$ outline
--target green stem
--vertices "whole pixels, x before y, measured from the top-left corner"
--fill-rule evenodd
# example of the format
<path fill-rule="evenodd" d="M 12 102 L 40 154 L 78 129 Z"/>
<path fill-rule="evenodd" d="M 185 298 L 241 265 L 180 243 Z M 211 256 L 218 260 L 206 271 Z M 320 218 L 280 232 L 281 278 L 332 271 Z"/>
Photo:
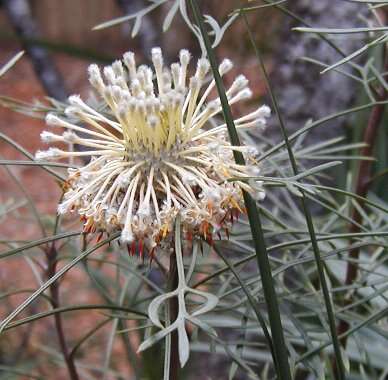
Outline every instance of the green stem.
<path fill-rule="evenodd" d="M 368 122 L 363 134 L 363 141 L 365 145 L 361 152 L 361 154 L 372 158 L 380 125 L 386 108 L 383 102 L 387 100 L 388 96 L 388 91 L 382 87 L 376 91 L 379 103 L 374 106 L 370 114 Z M 374 178 L 372 175 L 372 161 L 361 161 L 357 171 L 355 194 L 358 196 L 360 209 L 364 207 L 366 202 L 366 198 L 370 187 Z M 360 247 L 349 250 L 349 258 L 354 259 L 348 262 L 345 278 L 345 286 L 353 284 L 356 280 L 359 272 L 357 261 L 360 254 Z M 349 228 L 350 233 L 358 233 L 361 231 L 360 227 L 363 222 L 363 216 L 355 206 L 352 211 L 352 218 L 356 223 L 351 224 Z M 344 334 L 351 328 L 350 324 L 346 321 L 341 320 L 337 328 L 338 335 L 345 336 L 341 339 L 341 343 L 345 348 L 347 344 L 347 335 Z M 388 68 L 388 54 L 385 48 L 384 53 L 384 58 L 383 71 L 386 72 Z M 352 301 L 351 297 L 344 302 L 349 305 Z"/>
<path fill-rule="evenodd" d="M 305 215 L 307 225 L 311 240 L 311 243 L 317 268 L 319 280 L 324 298 L 326 310 L 328 318 L 331 336 L 335 354 L 337 379 L 341 380 L 345 380 L 345 368 L 343 362 L 339 341 L 336 330 L 336 324 L 334 310 L 330 293 L 325 276 L 324 267 L 319 248 L 312 216 L 307 203 L 307 199 L 304 190 L 300 187 L 302 208 Z M 279 123 L 284 142 L 286 146 L 289 158 L 294 175 L 297 176 L 299 173 L 295 157 L 293 153 L 284 122 L 280 112 L 277 99 L 272 89 L 268 75 L 261 55 L 255 43 L 246 15 L 243 12 L 243 17 L 246 28 L 264 77 Z"/>
<path fill-rule="evenodd" d="M 279 379 L 284 380 L 291 380 L 291 373 L 288 358 L 288 354 L 285 342 L 277 297 L 273 280 L 260 217 L 256 203 L 248 193 L 244 192 L 244 201 L 246 207 L 258 264 L 263 285 L 264 296 L 266 301 L 274 346 L 274 363 Z M 214 52 L 211 47 L 208 35 L 205 29 L 203 18 L 201 14 L 196 0 L 190 0 L 191 7 L 200 30 L 205 45 L 217 88 L 219 97 L 221 101 L 224 117 L 232 145 L 240 145 L 239 139 L 221 77 L 217 68 L 217 62 Z M 245 161 L 241 152 L 233 151 L 234 157 L 237 164 L 244 165 Z"/>
<path fill-rule="evenodd" d="M 17 307 L 6 317 L 1 321 L 0 326 L 0 334 L 4 331 L 11 321 L 17 316 L 30 304 L 46 290 L 55 282 L 74 266 L 86 258 L 92 253 L 101 247 L 118 238 L 120 234 L 118 231 L 117 233 L 113 234 L 108 238 L 100 242 L 93 247 L 83 252 L 82 252 L 59 270 L 43 284 L 32 294 L 23 302 Z"/>
<path fill-rule="evenodd" d="M 169 380 L 178 380 L 179 363 L 178 340 L 178 333 L 176 329 L 171 333 L 170 350 L 170 364 L 169 371 L 170 375 Z M 174 252 L 170 256 L 170 262 L 168 276 L 168 285 L 169 291 L 174 291 L 178 286 L 178 277 L 177 260 L 178 260 L 176 251 L 174 248 Z M 169 310 L 170 324 L 174 323 L 178 316 L 178 297 L 171 297 L 169 301 Z"/>

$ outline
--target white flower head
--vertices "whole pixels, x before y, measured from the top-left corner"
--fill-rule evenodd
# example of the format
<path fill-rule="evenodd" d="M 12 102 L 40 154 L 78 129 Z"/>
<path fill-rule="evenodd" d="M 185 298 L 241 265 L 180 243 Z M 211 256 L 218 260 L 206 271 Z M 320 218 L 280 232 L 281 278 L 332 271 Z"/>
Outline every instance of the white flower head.
<path fill-rule="evenodd" d="M 66 130 L 61 136 L 46 132 L 42 132 L 42 139 L 48 142 L 62 141 L 75 143 L 84 148 L 79 151 L 65 151 L 54 148 L 36 154 L 37 159 L 89 157 L 91 161 L 79 169 L 70 171 L 63 201 L 58 207 L 58 213 L 78 212 L 85 223 L 85 232 L 100 231 L 112 232 L 121 231 L 121 241 L 127 244 L 131 252 L 137 251 L 153 253 L 155 249 L 171 239 L 175 217 L 180 214 L 184 231 L 190 236 L 199 236 L 210 241 L 213 234 L 229 228 L 235 214 L 243 211 L 242 189 L 257 194 L 260 200 L 265 193 L 256 183 L 253 188 L 248 181 L 228 181 L 233 178 L 249 178 L 254 170 L 257 150 L 251 147 L 233 147 L 225 138 L 227 130 L 226 125 L 216 122 L 222 111 L 220 99 L 208 99 L 215 87 L 215 80 L 209 79 L 210 65 L 203 57 L 198 62 L 193 77 L 189 75 L 190 53 L 186 50 L 180 51 L 179 60 L 169 68 L 165 66 L 161 49 L 153 48 L 151 54 L 153 69 L 144 65 L 136 67 L 135 56 L 132 52 L 125 53 L 123 61 L 115 62 L 101 71 L 97 65 L 89 66 L 89 79 L 102 103 L 99 107 L 88 105 L 77 95 L 70 96 L 65 119 L 49 113 L 46 118 L 48 125 Z M 253 94 L 248 87 L 248 80 L 243 76 L 238 76 L 226 93 L 230 105 L 249 97 Z M 263 106 L 257 110 L 235 120 L 237 129 L 263 125 L 270 112 L 269 107 Z M 243 151 L 247 162 L 246 166 L 236 165 L 233 159 L 233 150 Z M 230 71 L 233 65 L 229 60 L 224 60 L 219 67 L 221 76 Z"/>

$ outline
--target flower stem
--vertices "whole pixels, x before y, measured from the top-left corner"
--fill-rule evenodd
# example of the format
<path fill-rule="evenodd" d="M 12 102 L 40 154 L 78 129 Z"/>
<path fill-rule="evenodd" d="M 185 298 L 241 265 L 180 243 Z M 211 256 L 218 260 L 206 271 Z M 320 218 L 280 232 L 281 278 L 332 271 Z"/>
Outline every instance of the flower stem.
<path fill-rule="evenodd" d="M 174 330 L 171 334 L 170 355 L 170 380 L 178 380 L 179 363 L 178 340 L 178 331 Z M 168 287 L 169 291 L 174 291 L 178 286 L 178 275 L 176 255 L 175 249 L 170 255 L 170 261 L 168 275 Z M 172 297 L 169 301 L 169 305 L 170 325 L 177 319 L 178 313 L 178 297 Z"/>
<path fill-rule="evenodd" d="M 279 379 L 286 380 L 291 380 L 292 376 L 288 359 L 288 353 L 283 330 L 279 306 L 267 250 L 260 216 L 254 199 L 245 191 L 243 191 L 244 201 L 246 207 L 254 245 L 263 287 L 264 296 L 266 301 L 274 346 L 274 356 L 273 361 Z M 196 0 L 190 0 L 191 7 L 196 21 L 200 30 L 213 73 L 225 120 L 231 144 L 237 146 L 241 145 L 223 83 L 217 66 L 218 66 L 214 51 L 211 46 L 208 35 L 205 28 L 203 18 Z M 233 151 L 233 155 L 236 163 L 240 165 L 245 165 L 245 160 L 242 152 L 237 151 Z"/>

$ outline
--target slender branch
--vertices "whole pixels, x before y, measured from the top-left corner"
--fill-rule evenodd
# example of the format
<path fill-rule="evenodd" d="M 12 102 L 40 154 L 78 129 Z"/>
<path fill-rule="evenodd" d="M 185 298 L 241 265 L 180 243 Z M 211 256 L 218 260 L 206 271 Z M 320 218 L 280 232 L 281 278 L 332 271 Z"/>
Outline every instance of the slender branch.
<path fill-rule="evenodd" d="M 279 379 L 284 380 L 291 380 L 291 372 L 288 360 L 288 353 L 283 330 L 279 306 L 270 264 L 260 215 L 255 200 L 245 191 L 243 191 L 244 204 L 245 204 L 255 250 L 266 302 L 274 347 L 274 355 L 273 361 Z M 205 28 L 204 21 L 197 0 L 190 0 L 191 9 L 202 36 L 214 77 L 215 83 L 222 107 L 224 119 L 226 123 L 230 141 L 234 145 L 240 145 L 239 137 L 236 128 L 221 76 L 217 68 L 218 66 L 215 54 L 211 46 L 208 34 Z M 245 165 L 245 160 L 243 154 L 237 151 L 233 151 L 233 155 L 236 163 L 240 165 Z"/>
<path fill-rule="evenodd" d="M 378 132 L 378 128 L 382 119 L 384 113 L 385 105 L 379 104 L 373 108 L 366 128 L 364 132 L 363 141 L 367 143 L 368 145 L 362 149 L 361 155 L 366 156 L 370 156 L 372 155 Z M 355 194 L 361 197 L 366 197 L 368 192 L 371 178 L 373 161 L 365 160 L 360 163 L 357 176 L 357 180 Z M 350 285 L 356 280 L 358 273 L 358 267 L 357 262 L 360 252 L 360 247 L 349 250 L 349 256 L 352 260 L 348 262 L 345 280 L 345 285 Z M 357 208 L 353 208 L 352 215 L 352 220 L 356 223 L 352 223 L 349 229 L 349 233 L 357 233 L 361 232 L 360 227 L 363 221 L 363 217 Z M 341 321 L 337 329 L 338 335 L 345 333 L 350 327 L 349 323 L 345 321 Z M 341 344 L 346 348 L 347 339 L 347 335 L 342 339 Z M 364 208 L 365 203 L 361 198 L 358 202 L 361 208 Z M 387 99 L 387 92 L 384 90 L 384 97 L 380 97 L 383 99 Z M 346 302 L 350 302 L 349 298 Z"/>
<path fill-rule="evenodd" d="M 375 145 L 379 129 L 385 110 L 385 103 L 379 103 L 372 108 L 368 122 L 363 134 L 363 141 L 366 145 L 361 151 L 361 155 L 369 157 L 373 155 Z M 360 208 L 364 208 L 365 202 L 362 198 L 366 198 L 371 184 L 372 175 L 372 169 L 373 161 L 369 160 L 361 160 L 358 170 L 355 188 L 355 194 L 360 197 L 359 201 Z M 352 285 L 357 278 L 358 274 L 358 267 L 357 260 L 360 254 L 360 246 L 349 250 L 349 257 L 352 259 L 348 261 L 345 280 L 345 285 Z M 363 216 L 355 206 L 352 212 L 352 219 L 355 223 L 351 224 L 349 229 L 350 233 L 358 233 L 361 231 L 360 227 L 363 222 Z M 350 329 L 350 325 L 347 321 L 341 320 L 337 328 L 338 335 L 344 335 L 340 342 L 344 348 L 346 347 L 348 335 L 344 334 Z M 388 93 L 386 89 L 382 87 L 377 90 L 377 101 L 386 101 L 388 98 Z M 386 47 L 384 50 L 384 67 L 383 72 L 387 72 L 388 68 L 388 53 Z M 346 304 L 351 303 L 351 297 L 344 301 Z"/>
<path fill-rule="evenodd" d="M 378 132 L 378 128 L 382 119 L 385 107 L 384 105 L 378 105 L 373 108 L 366 128 L 364 132 L 363 141 L 368 144 L 367 146 L 362 149 L 361 156 L 370 156 L 372 155 Z M 359 196 L 366 197 L 368 193 L 372 170 L 373 161 L 367 160 L 362 160 L 359 166 L 355 193 Z M 351 284 L 356 279 L 358 270 L 356 262 L 350 261 L 346 275 L 345 284 Z M 357 223 L 352 223 L 350 230 L 351 233 L 356 233 L 360 232 L 360 226 L 362 223 L 362 216 L 358 210 L 354 207 L 352 215 L 352 219 Z M 359 249 L 350 250 L 350 257 L 357 259 L 359 255 Z M 360 199 L 359 203 L 361 207 L 364 206 L 364 202 Z M 387 94 L 385 90 L 384 100 L 387 98 Z"/>
<path fill-rule="evenodd" d="M 178 380 L 179 363 L 178 340 L 178 334 L 177 330 L 174 330 L 171 335 L 171 342 L 170 349 L 171 347 L 170 358 L 170 380 Z M 168 285 L 169 291 L 174 291 L 178 286 L 178 272 L 177 267 L 175 250 L 170 256 L 170 260 L 168 276 Z M 178 297 L 172 297 L 169 301 L 169 306 L 170 324 L 172 324 L 176 319 L 178 315 Z"/>
<path fill-rule="evenodd" d="M 56 329 L 60 347 L 68 370 L 69 374 L 71 380 L 79 380 L 79 378 L 75 364 L 73 358 L 69 353 L 63 329 L 61 312 L 54 314 L 55 326 Z M 47 277 L 50 278 L 54 276 L 56 272 L 57 260 L 58 253 L 55 246 L 55 243 L 52 243 L 51 247 L 46 253 L 48 264 L 47 273 Z M 55 282 L 50 285 L 51 304 L 54 309 L 60 307 L 59 294 L 59 282 Z"/>
<path fill-rule="evenodd" d="M 123 344 L 125 348 L 126 358 L 129 364 L 134 371 L 136 379 L 141 377 L 141 371 L 137 362 L 137 357 L 133 352 L 129 338 L 128 332 L 124 332 L 120 334 Z M 83 262 L 86 273 L 88 273 L 91 281 L 95 285 L 97 290 L 100 295 L 107 303 L 113 307 L 117 306 L 111 297 L 106 293 L 102 290 L 94 276 L 89 272 L 89 268 L 87 262 Z M 125 330 L 127 327 L 125 321 L 120 318 L 118 321 L 118 328 L 121 330 Z M 82 244 L 82 251 L 86 251 L 88 242 L 87 241 L 86 236 L 84 236 Z M 70 355 L 74 355 L 74 347 Z"/>
<path fill-rule="evenodd" d="M 38 27 L 33 17 L 29 1 L 27 0 L 3 0 L 2 3 L 6 11 L 8 18 L 20 41 L 30 58 L 37 76 L 48 95 L 62 101 L 67 98 L 67 92 L 61 74 L 60 74 L 50 56 L 45 48 L 33 42 L 33 40 L 40 40 L 40 35 Z"/>

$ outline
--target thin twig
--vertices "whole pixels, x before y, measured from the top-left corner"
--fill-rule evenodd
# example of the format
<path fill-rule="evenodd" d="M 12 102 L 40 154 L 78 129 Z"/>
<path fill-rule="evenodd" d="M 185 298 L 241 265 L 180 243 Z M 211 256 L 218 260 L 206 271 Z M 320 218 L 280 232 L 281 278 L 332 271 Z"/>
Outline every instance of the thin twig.
<path fill-rule="evenodd" d="M 246 208 L 257 260 L 262 282 L 264 295 L 268 311 L 270 325 L 272 332 L 272 338 L 274 345 L 274 355 L 273 361 L 279 379 L 286 380 L 291 380 L 291 372 L 288 360 L 288 353 L 283 330 L 278 300 L 276 292 L 270 264 L 260 215 L 255 200 L 245 191 L 243 191 L 244 204 Z M 229 136 L 232 145 L 240 145 L 239 137 L 234 122 L 232 114 L 223 83 L 219 72 L 217 68 L 218 64 L 207 33 L 205 27 L 202 14 L 196 0 L 190 0 L 190 5 L 202 36 L 214 77 L 215 82 L 223 111 L 224 119 L 226 123 Z M 233 155 L 236 163 L 240 165 L 245 165 L 245 160 L 243 154 L 237 151 L 233 151 Z"/>
<path fill-rule="evenodd" d="M 372 157 L 379 129 L 385 110 L 385 103 L 379 103 L 373 107 L 366 127 L 363 136 L 363 141 L 365 144 L 361 151 L 362 156 Z M 358 168 L 356 183 L 355 194 L 360 197 L 366 198 L 371 184 L 372 175 L 372 169 L 373 161 L 367 160 L 362 160 Z M 350 261 L 348 261 L 345 280 L 345 286 L 353 284 L 356 280 L 358 275 L 358 267 L 357 260 L 360 254 L 360 246 L 349 250 L 349 255 Z M 354 207 L 352 213 L 352 219 L 356 223 L 352 223 L 349 229 L 350 233 L 359 233 L 363 221 L 363 217 L 358 208 Z M 346 320 L 341 320 L 337 328 L 337 334 L 343 336 L 341 343 L 344 348 L 346 347 L 348 335 L 344 334 L 350 329 L 350 325 Z M 386 101 L 388 98 L 388 93 L 386 89 L 382 87 L 377 90 L 376 101 Z M 384 52 L 384 67 L 383 72 L 387 72 L 388 68 L 388 54 L 386 46 Z M 360 198 L 358 202 L 361 209 L 365 206 L 365 201 Z M 344 302 L 347 304 L 351 303 L 351 296 Z M 386 10 L 383 15 L 388 19 L 388 13 Z"/>
<path fill-rule="evenodd" d="M 78 376 L 73 357 L 72 353 L 68 349 L 63 329 L 62 322 L 62 313 L 55 313 L 54 316 L 56 330 L 62 353 L 64 359 L 69 372 L 70 376 L 72 380 L 77 380 Z M 56 267 L 58 260 L 58 252 L 56 248 L 55 241 L 53 241 L 47 250 L 45 250 L 47 262 L 47 277 L 50 278 L 56 273 Z M 59 294 L 59 282 L 54 282 L 50 287 L 51 300 L 50 301 L 53 309 L 56 309 L 60 307 Z M 60 224 L 60 216 L 56 215 L 53 231 L 53 235 L 57 235 Z M 62 201 L 64 194 L 63 192 L 59 200 L 59 204 Z"/>
<path fill-rule="evenodd" d="M 340 346 L 336 332 L 336 325 L 333 305 L 324 271 L 324 264 L 322 260 L 321 254 L 317 239 L 317 234 L 315 228 L 311 211 L 307 201 L 307 197 L 305 192 L 301 187 L 300 191 L 301 195 L 301 203 L 304 216 L 305 214 L 306 223 L 311 240 L 311 244 L 317 269 L 319 281 L 324 299 L 335 355 L 336 361 L 335 366 L 337 370 L 336 373 L 338 379 L 345 379 L 345 369 L 341 355 Z M 299 171 L 297 162 L 290 143 L 288 133 L 281 113 L 279 108 L 279 104 L 276 96 L 272 88 L 268 74 L 262 57 L 256 45 L 245 13 L 242 14 L 246 28 L 257 58 L 269 93 L 279 122 L 279 126 L 285 143 L 294 176 L 299 176 Z"/>
<path fill-rule="evenodd" d="M 363 139 L 368 145 L 362 149 L 361 155 L 365 155 L 372 156 L 379 128 L 385 109 L 385 104 L 378 104 L 372 109 L 367 126 L 364 132 Z M 364 160 L 359 164 L 355 194 L 361 197 L 366 197 L 371 183 L 372 169 L 373 161 Z M 357 279 L 358 271 L 357 259 L 358 259 L 360 252 L 360 248 L 358 247 L 349 251 L 349 256 L 352 260 L 347 262 L 348 264 L 346 272 L 345 285 L 350 285 Z M 363 217 L 357 208 L 353 208 L 352 215 L 352 220 L 356 223 L 352 223 L 349 229 L 350 233 L 359 233 L 363 220 Z M 345 333 L 350 327 L 349 323 L 345 321 L 341 321 L 337 330 L 339 335 Z M 385 90 L 380 94 L 379 98 L 383 100 L 388 99 L 388 94 Z M 344 347 L 346 347 L 347 339 L 347 335 L 341 342 Z M 361 198 L 358 202 L 362 209 L 365 203 Z"/>
<path fill-rule="evenodd" d="M 64 332 L 63 330 L 62 319 L 61 313 L 57 313 L 53 315 L 55 320 L 55 325 L 60 346 L 69 374 L 71 380 L 79 380 L 79 378 L 75 364 L 73 358 L 69 353 Z M 57 260 L 58 253 L 55 246 L 55 243 L 53 242 L 50 248 L 46 253 L 48 264 L 47 273 L 47 277 L 50 278 L 54 276 L 56 272 Z M 59 294 L 59 282 L 55 282 L 50 285 L 51 303 L 52 307 L 55 309 L 60 307 Z"/>
<path fill-rule="evenodd" d="M 171 335 L 171 339 L 170 366 L 170 380 L 178 380 L 179 363 L 178 340 L 178 334 L 177 330 L 174 330 Z M 178 286 L 178 275 L 176 259 L 175 250 L 170 256 L 170 262 L 168 276 L 168 285 L 169 291 L 174 291 Z M 170 325 L 177 319 L 178 313 L 178 297 L 172 297 L 169 301 L 169 305 Z"/>

